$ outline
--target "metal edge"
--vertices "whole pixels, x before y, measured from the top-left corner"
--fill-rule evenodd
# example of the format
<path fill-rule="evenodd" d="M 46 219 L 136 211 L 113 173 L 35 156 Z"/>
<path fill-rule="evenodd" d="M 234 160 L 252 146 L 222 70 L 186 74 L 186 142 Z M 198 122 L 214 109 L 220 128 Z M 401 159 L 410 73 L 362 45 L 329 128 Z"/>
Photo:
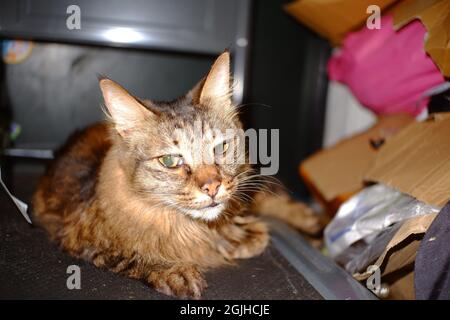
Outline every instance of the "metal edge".
<path fill-rule="evenodd" d="M 327 300 L 379 300 L 372 292 L 365 288 L 349 274 L 328 258 L 315 249 L 295 230 L 278 220 L 266 218 L 270 228 L 272 244 L 277 248 L 281 255 L 288 260 L 295 269 Z"/>

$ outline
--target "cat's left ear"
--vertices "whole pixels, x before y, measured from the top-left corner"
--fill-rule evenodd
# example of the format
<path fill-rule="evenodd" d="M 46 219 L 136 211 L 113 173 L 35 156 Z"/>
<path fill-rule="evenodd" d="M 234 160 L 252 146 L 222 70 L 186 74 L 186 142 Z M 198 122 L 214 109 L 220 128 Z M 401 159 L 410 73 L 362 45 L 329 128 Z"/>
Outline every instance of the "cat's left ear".
<path fill-rule="evenodd" d="M 208 74 L 191 92 L 194 101 L 202 105 L 209 105 L 216 106 L 219 108 L 223 108 L 231 105 L 232 103 L 231 99 L 232 91 L 232 79 L 230 73 L 230 55 L 228 51 L 226 51 L 217 58 L 210 70 Z"/>

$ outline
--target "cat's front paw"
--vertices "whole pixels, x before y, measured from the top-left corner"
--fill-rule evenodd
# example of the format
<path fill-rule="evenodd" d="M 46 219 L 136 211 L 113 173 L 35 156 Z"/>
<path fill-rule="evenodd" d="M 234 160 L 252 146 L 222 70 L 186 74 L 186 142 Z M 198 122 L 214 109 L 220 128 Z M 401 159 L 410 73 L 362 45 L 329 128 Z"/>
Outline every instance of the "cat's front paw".
<path fill-rule="evenodd" d="M 256 218 L 251 216 L 245 217 L 237 216 L 233 218 L 233 224 L 228 227 L 224 234 L 224 240 L 218 248 L 227 259 L 244 259 L 256 256 L 262 253 L 266 248 L 269 241 L 269 237 L 267 225 L 263 222 Z"/>
<path fill-rule="evenodd" d="M 202 274 L 197 267 L 189 265 L 177 265 L 166 269 L 151 272 L 148 279 L 152 286 L 158 291 L 164 294 L 181 298 L 196 299 L 200 299 L 203 290 L 207 288 L 207 283 Z"/>
<path fill-rule="evenodd" d="M 324 227 L 320 216 L 314 212 L 311 208 L 304 204 L 300 202 L 290 202 L 285 208 L 285 221 L 298 230 L 307 234 L 311 235 L 315 235 L 319 233 Z"/>

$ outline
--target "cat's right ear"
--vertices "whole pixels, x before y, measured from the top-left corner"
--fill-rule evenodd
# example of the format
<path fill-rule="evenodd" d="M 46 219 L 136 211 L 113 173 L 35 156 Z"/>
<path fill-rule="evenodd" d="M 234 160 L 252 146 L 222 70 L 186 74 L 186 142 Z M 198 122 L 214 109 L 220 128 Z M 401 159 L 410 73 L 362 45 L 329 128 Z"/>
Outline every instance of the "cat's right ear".
<path fill-rule="evenodd" d="M 188 94 L 196 104 L 207 105 L 223 109 L 227 109 L 232 106 L 232 102 L 231 98 L 232 94 L 232 81 L 230 73 L 230 55 L 228 51 L 226 51 L 217 58 L 206 77 L 197 84 Z"/>
<path fill-rule="evenodd" d="M 99 83 L 103 96 L 108 115 L 111 119 L 118 133 L 123 137 L 128 136 L 132 130 L 148 119 L 155 116 L 155 114 L 144 106 L 121 86 L 115 82 L 107 78 L 99 79 Z"/>

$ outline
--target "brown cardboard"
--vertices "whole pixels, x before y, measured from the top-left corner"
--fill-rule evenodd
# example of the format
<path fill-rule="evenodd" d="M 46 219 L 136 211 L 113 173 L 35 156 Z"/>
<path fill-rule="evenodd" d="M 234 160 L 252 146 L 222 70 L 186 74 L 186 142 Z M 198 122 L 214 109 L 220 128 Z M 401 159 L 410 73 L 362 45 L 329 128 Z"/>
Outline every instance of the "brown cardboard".
<path fill-rule="evenodd" d="M 377 154 L 373 166 L 365 173 L 365 180 L 383 183 L 412 196 L 426 203 L 440 207 L 444 206 L 450 198 L 450 113 L 440 113 L 424 122 L 412 124 L 386 142 Z"/>
<path fill-rule="evenodd" d="M 344 140 L 332 147 L 319 151 L 301 163 L 300 168 L 300 173 L 303 178 L 312 191 L 325 202 L 329 202 L 343 195 L 350 195 L 360 190 L 363 186 L 363 179 L 367 171 L 373 163 L 377 150 L 371 146 L 370 140 L 379 141 L 383 139 L 387 139 L 406 126 L 412 123 L 414 120 L 410 115 L 404 114 L 398 114 L 394 115 L 388 115 L 380 117 L 376 125 L 365 132 L 351 137 Z"/>
<path fill-rule="evenodd" d="M 387 300 L 415 300 L 414 277 L 414 266 L 408 266 L 400 270 L 394 275 L 389 280 L 389 294 Z"/>
<path fill-rule="evenodd" d="M 450 1 L 446 0 L 406 0 L 401 2 L 393 9 L 394 21 L 394 26 L 397 30 L 412 20 L 417 18 L 421 20 L 427 30 L 428 34 L 426 38 L 425 49 L 444 75 L 450 78 Z"/>
<path fill-rule="evenodd" d="M 339 45 L 348 32 L 356 30 L 363 25 L 369 16 L 366 12 L 369 5 L 378 5 L 383 10 L 398 1 L 396 0 L 298 0 L 285 5 L 285 10 L 300 22 L 330 41 L 334 45 Z"/>
<path fill-rule="evenodd" d="M 379 267 L 381 271 L 381 282 L 389 284 L 390 292 L 388 299 L 414 299 L 414 276 L 413 265 L 421 240 L 431 224 L 436 217 L 438 213 L 431 213 L 426 215 L 416 217 L 408 220 L 404 223 L 391 240 L 381 255 L 373 265 Z M 356 273 L 352 276 L 359 281 L 366 281 L 371 275 L 370 271 L 369 272 Z"/>

